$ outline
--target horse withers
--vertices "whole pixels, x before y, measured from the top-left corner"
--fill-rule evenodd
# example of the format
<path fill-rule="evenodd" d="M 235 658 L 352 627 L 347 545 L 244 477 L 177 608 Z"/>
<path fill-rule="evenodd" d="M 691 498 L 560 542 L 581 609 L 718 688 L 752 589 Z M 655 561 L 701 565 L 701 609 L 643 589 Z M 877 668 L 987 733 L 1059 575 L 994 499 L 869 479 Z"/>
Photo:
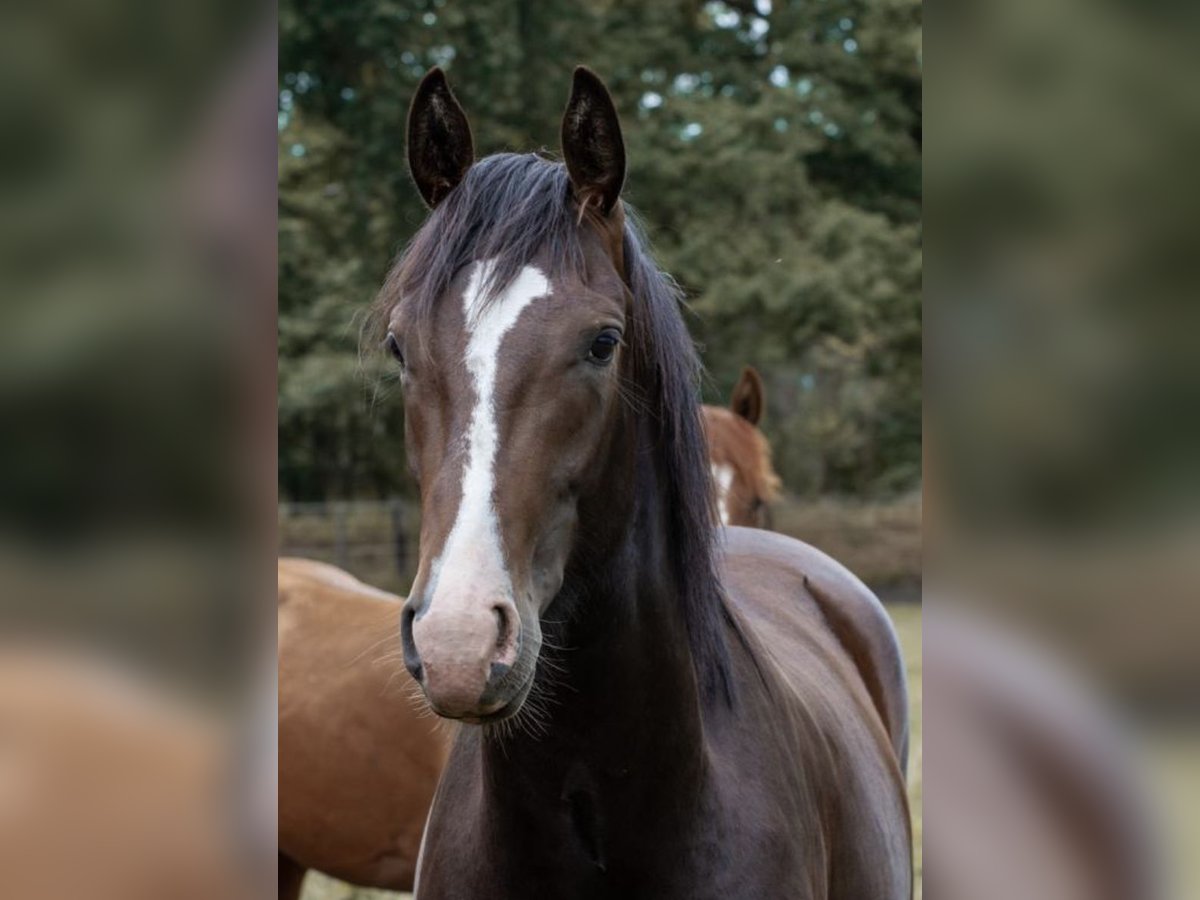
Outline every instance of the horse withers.
<path fill-rule="evenodd" d="M 752 366 L 745 366 L 733 390 L 729 408 L 707 405 L 701 407 L 702 420 L 707 441 L 717 511 L 721 524 L 765 528 L 771 527 L 770 504 L 778 495 L 781 482 L 772 465 L 770 445 L 758 426 L 765 408 L 765 393 L 760 375 Z"/>
<path fill-rule="evenodd" d="M 657 269 L 620 195 L 626 162 L 619 121 L 609 94 L 595 74 L 578 69 L 562 124 L 563 164 L 535 155 L 500 154 L 475 162 L 468 122 L 439 69 L 422 80 L 408 122 L 409 167 L 432 213 L 389 275 L 378 308 L 383 343 L 396 360 L 403 387 L 408 458 L 419 482 L 422 510 L 419 569 L 400 621 L 404 662 L 437 714 L 479 726 L 460 729 L 438 788 L 423 841 L 416 888 L 418 898 L 694 898 L 774 897 L 898 900 L 912 895 L 911 833 L 901 761 L 906 733 L 904 671 L 889 620 L 874 596 L 843 567 L 798 541 L 754 529 L 714 529 L 709 462 L 695 398 L 699 364 L 679 310 L 679 289 Z"/>

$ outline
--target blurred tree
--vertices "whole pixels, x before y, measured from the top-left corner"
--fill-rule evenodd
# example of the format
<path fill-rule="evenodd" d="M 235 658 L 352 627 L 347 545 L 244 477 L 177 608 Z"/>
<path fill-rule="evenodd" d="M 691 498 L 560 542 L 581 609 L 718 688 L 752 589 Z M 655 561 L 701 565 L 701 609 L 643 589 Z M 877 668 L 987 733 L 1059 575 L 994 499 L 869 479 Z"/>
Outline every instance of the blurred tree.
<path fill-rule="evenodd" d="M 478 153 L 557 147 L 558 124 L 573 65 L 585 61 L 605 77 L 624 115 L 631 168 L 625 197 L 643 214 L 664 266 L 687 288 L 695 314 L 691 322 L 713 378 L 705 397 L 719 403 L 745 362 L 757 365 L 768 381 L 770 414 L 766 423 L 786 485 L 795 492 L 884 493 L 911 487 L 919 477 L 921 345 L 920 340 L 920 8 L 918 0 L 860 0 L 643 3 L 636 0 L 522 0 L 468 4 L 435 0 L 285 1 L 280 10 L 280 474 L 282 495 L 300 500 L 410 491 L 403 464 L 401 412 L 384 363 L 359 356 L 356 320 L 371 300 L 397 250 L 421 223 L 424 211 L 405 170 L 403 128 L 408 99 L 429 65 L 444 65 L 472 120 Z"/>

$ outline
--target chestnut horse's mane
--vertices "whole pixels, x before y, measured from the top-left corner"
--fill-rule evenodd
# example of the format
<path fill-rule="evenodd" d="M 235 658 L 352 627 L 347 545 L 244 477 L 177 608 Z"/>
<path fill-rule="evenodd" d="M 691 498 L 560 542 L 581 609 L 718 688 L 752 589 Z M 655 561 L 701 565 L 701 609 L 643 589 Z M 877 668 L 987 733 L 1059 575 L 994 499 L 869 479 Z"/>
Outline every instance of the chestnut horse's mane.
<path fill-rule="evenodd" d="M 639 404 L 657 461 L 670 537 L 668 551 L 698 679 L 706 693 L 722 691 L 732 699 L 725 626 L 732 621 L 721 596 L 714 560 L 714 513 L 706 446 L 698 413 L 701 364 L 681 314 L 682 292 L 674 280 L 657 268 L 635 215 L 626 204 L 623 244 L 625 282 L 633 298 L 629 337 L 633 363 L 633 385 L 644 402 Z M 462 268 L 478 260 L 494 259 L 488 296 L 495 297 L 534 259 L 548 260 L 554 269 L 546 275 L 585 276 L 584 229 L 594 226 L 580 219 L 565 164 L 538 155 L 505 153 L 491 156 L 474 163 L 458 186 L 439 203 L 396 261 L 369 316 L 365 336 L 377 345 L 382 338 L 390 312 L 402 296 L 411 305 L 418 321 L 425 320 Z"/>

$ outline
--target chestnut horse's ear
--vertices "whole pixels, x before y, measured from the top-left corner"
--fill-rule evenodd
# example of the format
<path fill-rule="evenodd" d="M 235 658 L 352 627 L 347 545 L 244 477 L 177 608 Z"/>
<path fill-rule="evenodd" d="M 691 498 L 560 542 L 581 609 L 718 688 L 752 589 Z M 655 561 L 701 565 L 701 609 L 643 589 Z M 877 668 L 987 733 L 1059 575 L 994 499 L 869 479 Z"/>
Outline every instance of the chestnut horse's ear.
<path fill-rule="evenodd" d="M 602 213 L 608 214 L 618 200 L 625 176 L 625 150 L 616 108 L 608 91 L 598 76 L 584 66 L 575 68 L 571 95 L 564 113 L 561 131 L 562 152 L 578 202 L 585 207 L 590 204 L 597 206 Z"/>
<path fill-rule="evenodd" d="M 765 393 L 760 374 L 751 366 L 745 366 L 742 372 L 740 378 L 733 391 L 730 406 L 733 412 L 753 425 L 757 425 L 762 416 L 765 403 Z"/>
<path fill-rule="evenodd" d="M 473 140 L 466 115 L 451 91 L 443 72 L 439 67 L 434 67 L 422 78 L 410 107 L 407 124 L 407 149 L 410 172 L 426 204 L 432 209 L 462 180 L 474 159 Z"/>

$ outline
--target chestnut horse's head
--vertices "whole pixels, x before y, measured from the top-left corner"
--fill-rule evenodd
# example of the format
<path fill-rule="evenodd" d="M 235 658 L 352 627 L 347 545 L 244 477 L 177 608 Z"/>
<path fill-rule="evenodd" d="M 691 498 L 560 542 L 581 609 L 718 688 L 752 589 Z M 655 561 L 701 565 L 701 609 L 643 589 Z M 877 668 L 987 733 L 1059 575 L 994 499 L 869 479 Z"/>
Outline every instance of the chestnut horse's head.
<path fill-rule="evenodd" d="M 705 405 L 702 409 L 718 513 L 722 524 L 755 527 L 769 527 L 769 505 L 777 496 L 781 482 L 772 465 L 769 443 L 757 426 L 765 407 L 764 390 L 760 376 L 753 367 L 746 366 L 734 390 L 729 408 Z"/>
<path fill-rule="evenodd" d="M 624 177 L 624 147 L 613 101 L 595 74 L 578 68 L 562 124 L 563 164 L 532 154 L 499 154 L 475 162 L 468 120 L 439 70 L 430 71 L 417 90 L 408 121 L 408 158 L 414 180 L 432 212 L 391 273 L 379 300 L 387 347 L 399 364 L 404 395 L 407 457 L 420 485 L 422 516 L 419 569 L 401 620 L 405 662 L 437 714 L 474 721 L 500 720 L 519 710 L 534 681 L 542 638 L 540 617 L 561 589 L 569 560 L 580 557 L 579 525 L 584 522 L 588 547 L 611 542 L 633 505 L 634 409 L 655 399 L 636 389 L 654 371 L 657 385 L 682 383 L 695 374 L 637 343 L 635 321 L 644 341 L 650 330 L 683 361 L 694 357 L 672 295 L 659 296 L 653 309 L 634 308 L 634 292 L 651 276 L 618 198 Z M 707 486 L 694 479 L 690 492 L 706 498 Z M 701 446 L 698 424 L 684 437 Z"/>

